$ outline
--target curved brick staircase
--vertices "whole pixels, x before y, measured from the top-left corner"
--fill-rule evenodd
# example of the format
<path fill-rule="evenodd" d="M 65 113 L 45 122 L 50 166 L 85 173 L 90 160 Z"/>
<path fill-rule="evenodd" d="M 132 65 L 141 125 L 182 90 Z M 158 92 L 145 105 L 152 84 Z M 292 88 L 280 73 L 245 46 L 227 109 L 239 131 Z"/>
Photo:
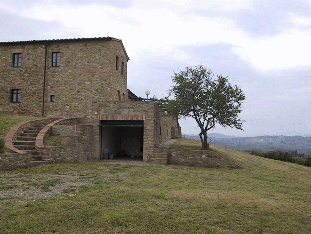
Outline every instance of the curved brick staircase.
<path fill-rule="evenodd" d="M 12 143 L 14 147 L 27 153 L 29 153 L 33 155 L 33 159 L 36 160 L 41 160 L 41 156 L 39 156 L 35 146 L 36 138 L 38 134 L 41 130 L 46 124 L 42 122 L 38 121 L 31 126 L 25 129 L 20 133 L 16 136 Z"/>
<path fill-rule="evenodd" d="M 5 141 L 6 147 L 10 149 L 12 151 L 18 153 L 23 154 L 27 153 L 32 155 L 32 160 L 35 161 L 40 161 L 42 160 L 41 156 L 36 149 L 36 138 L 41 130 L 47 125 L 56 120 L 58 120 L 56 118 L 52 118 L 50 119 L 46 119 L 31 121 L 27 121 L 19 124 L 13 127 L 9 132 L 6 137 Z"/>

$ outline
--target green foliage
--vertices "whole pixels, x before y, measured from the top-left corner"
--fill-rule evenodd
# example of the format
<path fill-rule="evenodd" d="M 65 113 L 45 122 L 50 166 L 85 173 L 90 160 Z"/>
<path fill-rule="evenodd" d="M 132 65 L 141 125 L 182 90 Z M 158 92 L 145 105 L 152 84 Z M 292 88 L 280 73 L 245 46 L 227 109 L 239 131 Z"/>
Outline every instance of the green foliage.
<path fill-rule="evenodd" d="M 306 157 L 308 158 L 302 157 L 293 157 L 293 155 L 292 154 L 288 152 L 274 151 L 270 151 L 265 153 L 261 153 L 256 151 L 252 151 L 250 155 L 254 155 L 271 159 L 294 163 L 311 167 L 311 157 Z"/>
<path fill-rule="evenodd" d="M 310 167 L 311 167 L 311 157 L 308 157 L 305 161 L 304 165 Z"/>
<path fill-rule="evenodd" d="M 0 153 L 4 153 L 5 149 L 5 145 L 4 140 L 0 138 Z"/>
<path fill-rule="evenodd" d="M 208 148 L 209 146 L 207 142 L 207 132 L 215 127 L 217 123 L 224 127 L 234 127 L 242 130 L 242 120 L 238 118 L 239 113 L 241 113 L 241 103 L 245 100 L 245 96 L 242 91 L 237 85 L 233 86 L 229 83 L 228 78 L 221 75 L 214 79 L 212 72 L 201 65 L 191 68 L 193 67 L 186 67 L 185 70 L 175 74 L 172 78 L 174 84 L 170 90 L 168 96 L 160 101 L 164 109 L 171 115 L 181 117 L 190 117 L 195 119 L 201 131 L 199 135 L 204 149 Z"/>

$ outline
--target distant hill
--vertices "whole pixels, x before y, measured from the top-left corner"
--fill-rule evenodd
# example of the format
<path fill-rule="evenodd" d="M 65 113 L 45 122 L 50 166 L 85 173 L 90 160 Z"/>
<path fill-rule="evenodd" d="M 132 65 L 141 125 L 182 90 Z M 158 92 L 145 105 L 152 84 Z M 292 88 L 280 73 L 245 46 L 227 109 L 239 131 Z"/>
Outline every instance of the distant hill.
<path fill-rule="evenodd" d="M 311 154 L 311 136 L 306 137 L 300 136 L 267 136 L 245 137 L 241 137 L 229 136 L 221 134 L 215 133 L 209 133 L 208 135 L 210 143 L 232 149 L 245 152 L 250 152 L 254 150 L 261 152 L 276 151 L 296 151 L 300 154 L 304 153 L 305 154 Z M 185 137 L 191 139 L 200 139 L 198 135 L 187 135 L 186 133 Z"/>

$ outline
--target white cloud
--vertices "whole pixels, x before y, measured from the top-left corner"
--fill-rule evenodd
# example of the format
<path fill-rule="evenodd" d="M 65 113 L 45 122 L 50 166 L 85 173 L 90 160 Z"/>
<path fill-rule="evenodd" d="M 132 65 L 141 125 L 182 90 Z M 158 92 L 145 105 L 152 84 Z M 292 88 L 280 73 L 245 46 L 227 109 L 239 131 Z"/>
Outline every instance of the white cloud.
<path fill-rule="evenodd" d="M 249 40 L 251 39 L 243 40 L 245 44 L 237 45 L 233 51 L 242 57 L 245 61 L 250 61 L 253 65 L 255 67 L 263 71 L 273 69 L 284 69 L 293 68 L 301 66 L 311 66 L 311 31 L 307 31 L 303 32 L 301 31 L 293 30 L 276 36 L 259 40 Z"/>
<path fill-rule="evenodd" d="M 184 6 L 189 4 L 190 2 L 191 4 L 191 0 L 163 0 L 163 2 L 166 2 L 173 3 L 180 6 Z"/>
<path fill-rule="evenodd" d="M 251 7 L 250 1 L 248 0 L 214 0 L 208 1 L 204 0 L 206 1 L 201 1 L 201 2 L 205 8 L 209 9 L 225 11 L 237 11 L 241 10 L 250 9 Z"/>
<path fill-rule="evenodd" d="M 232 11 L 236 11 L 246 9 L 250 9 L 251 5 L 249 0 L 207 0 L 209 1 L 203 0 L 194 0 L 196 1 L 190 0 L 164 0 L 160 2 L 169 3 L 170 3 L 176 6 L 177 7 L 186 7 L 182 9 L 185 9 L 186 11 L 199 10 L 204 11 L 208 10 L 213 11 L 211 10 Z M 158 3 L 158 2 L 153 3 L 155 4 L 149 4 L 153 7 L 159 4 Z M 136 1 L 137 6 L 141 1 Z"/>
<path fill-rule="evenodd" d="M 303 27 L 304 26 L 310 26 L 311 24 L 311 19 L 310 17 L 300 16 L 292 14 L 290 14 L 289 17 L 291 22 L 292 22 L 297 26 Z"/>
<path fill-rule="evenodd" d="M 135 45 L 136 49 L 143 49 L 148 48 L 152 49 L 161 47 L 164 45 L 176 46 L 185 45 L 194 45 L 200 43 L 213 43 L 222 42 L 229 43 L 233 40 L 239 40 L 243 33 L 235 28 L 233 21 L 223 18 L 211 18 L 199 16 L 194 14 L 180 15 L 171 11 L 170 9 L 143 9 L 145 8 L 120 9 L 108 6 L 101 6 L 95 5 L 74 7 L 67 5 L 57 6 L 52 4 L 48 6 L 38 6 L 27 10 L 23 12 L 24 15 L 30 17 L 41 20 L 50 21 L 54 20 L 60 22 L 70 28 L 79 28 L 83 34 L 90 36 L 99 35 L 104 36 L 108 35 L 121 38 Z"/>
<path fill-rule="evenodd" d="M 33 7 L 20 11 L 23 16 L 46 21 L 58 21 L 69 30 L 80 31 L 82 37 L 91 37 L 110 36 L 119 38 L 123 40 L 131 58 L 141 51 L 148 50 L 153 53 L 162 53 L 180 61 L 191 60 L 191 56 L 177 48 L 181 46 L 193 46 L 220 43 L 230 44 L 234 46 L 233 52 L 240 56 L 243 60 L 251 64 L 256 68 L 263 71 L 274 69 L 284 69 L 311 65 L 311 31 L 289 30 L 279 35 L 258 39 L 251 38 L 235 25 L 234 21 L 224 17 L 206 17 L 195 14 L 191 9 L 234 10 L 249 9 L 251 4 L 247 0 L 187 1 L 164 0 L 160 3 L 171 3 L 190 11 L 186 14 L 182 13 L 173 7 L 167 7 L 152 8 L 152 3 L 139 6 L 140 1 L 136 1 L 133 8 L 123 9 L 110 6 L 96 5 L 73 6 L 65 3 L 61 5 L 55 4 L 51 1 L 45 1 Z M 297 25 L 303 26 L 311 24 L 311 19 L 291 15 L 291 20 Z M 9 4 L 0 6 L 11 11 L 15 11 Z"/>
<path fill-rule="evenodd" d="M 17 13 L 17 9 L 13 8 L 15 7 L 10 4 L 9 5 L 9 1 L 3 1 L 5 2 L 1 2 L 0 5 L 0 9 L 2 9 L 8 12 L 13 13 Z"/>

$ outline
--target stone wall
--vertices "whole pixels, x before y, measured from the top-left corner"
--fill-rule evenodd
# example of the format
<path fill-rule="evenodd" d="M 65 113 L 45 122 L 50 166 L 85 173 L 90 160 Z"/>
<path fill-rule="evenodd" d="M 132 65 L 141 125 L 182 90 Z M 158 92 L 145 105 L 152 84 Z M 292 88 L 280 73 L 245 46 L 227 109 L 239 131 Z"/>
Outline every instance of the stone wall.
<path fill-rule="evenodd" d="M 45 50 L 44 45 L 9 44 L 4 46 L 0 46 L 0 72 L 1 76 L 0 89 L 0 111 L 17 114 L 24 114 L 28 115 L 41 116 L 42 110 L 42 94 L 44 70 L 44 60 Z M 20 99 L 20 103 L 12 103 L 11 98 L 11 89 L 20 89 L 21 94 Z M 21 67 L 13 67 L 13 53 L 22 53 L 21 62 Z"/>
<path fill-rule="evenodd" d="M 124 63 L 126 68 L 127 60 L 127 56 L 122 46 L 122 42 L 111 40 L 106 41 L 90 41 L 86 42 L 72 41 L 69 43 L 54 43 L 49 46 L 49 54 L 53 52 L 60 52 L 61 60 L 59 67 L 54 67 L 48 66 L 47 75 L 46 116 L 56 116 L 65 118 L 70 117 L 81 117 L 95 114 L 92 103 L 94 102 L 115 101 L 119 101 L 119 95 L 121 99 L 128 100 L 126 80 L 126 72 L 121 75 L 121 64 Z M 55 103 L 49 100 L 50 95 L 55 95 Z M 116 66 L 116 57 L 118 57 L 119 65 L 117 71 Z M 49 56 L 48 64 L 51 64 L 51 56 Z"/>
<path fill-rule="evenodd" d="M 0 112 L 13 113 L 29 115 L 42 116 L 43 100 L 44 75 L 46 70 L 45 80 L 44 115 L 52 117 L 72 117 L 85 116 L 94 114 L 94 110 L 91 108 L 94 101 L 109 101 L 128 100 L 127 89 L 127 65 L 128 57 L 121 41 L 113 38 L 92 38 L 88 39 L 59 40 L 47 41 L 36 41 L 9 43 L 0 43 L 0 72 L 1 76 L 0 89 Z M 19 89 L 21 93 L 20 103 L 12 103 L 11 98 L 11 89 Z M 60 66 L 52 66 L 52 52 L 60 52 Z M 13 53 L 21 53 L 21 67 L 13 67 Z M 50 96 L 54 95 L 55 101 L 51 103 Z M 117 56 L 119 61 L 118 70 L 116 64 Z M 47 52 L 46 61 L 45 67 L 45 52 Z M 124 64 L 122 72 L 122 63 Z"/>
<path fill-rule="evenodd" d="M 155 123 L 156 147 L 161 146 L 161 144 L 172 139 L 179 138 L 181 137 L 181 130 L 177 119 L 164 113 L 157 105 L 156 108 Z"/>
<path fill-rule="evenodd" d="M 98 120 L 90 118 L 75 118 L 71 119 L 66 119 L 59 122 L 51 127 L 50 134 L 57 135 L 61 138 L 61 146 L 57 147 L 49 146 L 39 149 L 41 155 L 43 159 L 49 159 L 55 162 L 64 162 L 87 161 L 98 161 L 100 158 L 100 144 Z"/>
<path fill-rule="evenodd" d="M 149 160 L 150 163 L 163 165 L 167 165 L 168 163 L 168 159 L 169 149 L 165 148 L 154 148 L 152 157 Z"/>
<path fill-rule="evenodd" d="M 144 161 L 150 161 L 155 158 L 154 149 L 155 148 L 159 147 L 160 144 L 171 139 L 172 137 L 172 127 L 174 130 L 174 137 L 180 137 L 179 132 L 180 132 L 177 120 L 160 112 L 159 108 L 156 102 L 152 101 L 129 101 L 125 102 L 116 102 L 94 103 L 94 108 L 98 114 L 97 117 L 100 120 L 144 120 L 144 134 L 143 153 L 143 157 Z M 162 132 L 160 135 L 160 130 Z"/>
<path fill-rule="evenodd" d="M 155 146 L 155 107 L 156 103 L 152 101 L 148 102 L 132 101 L 125 102 L 113 102 L 97 103 L 97 110 L 98 114 L 97 116 L 98 120 L 140 120 L 144 121 L 144 132 L 143 153 L 143 157 L 144 161 L 148 161 L 150 157 L 152 157 L 153 153 L 153 149 Z"/>
<path fill-rule="evenodd" d="M 239 168 L 240 166 L 234 161 L 217 153 L 217 152 L 210 150 L 176 150 L 170 149 L 168 155 L 168 164 L 180 165 L 193 166 L 199 166 L 211 168 Z"/>
<path fill-rule="evenodd" d="M 32 155 L 30 154 L 26 154 L 12 153 L 10 154 L 0 154 L 0 171 L 6 171 L 18 169 L 31 167 L 33 165 L 32 162 Z"/>

